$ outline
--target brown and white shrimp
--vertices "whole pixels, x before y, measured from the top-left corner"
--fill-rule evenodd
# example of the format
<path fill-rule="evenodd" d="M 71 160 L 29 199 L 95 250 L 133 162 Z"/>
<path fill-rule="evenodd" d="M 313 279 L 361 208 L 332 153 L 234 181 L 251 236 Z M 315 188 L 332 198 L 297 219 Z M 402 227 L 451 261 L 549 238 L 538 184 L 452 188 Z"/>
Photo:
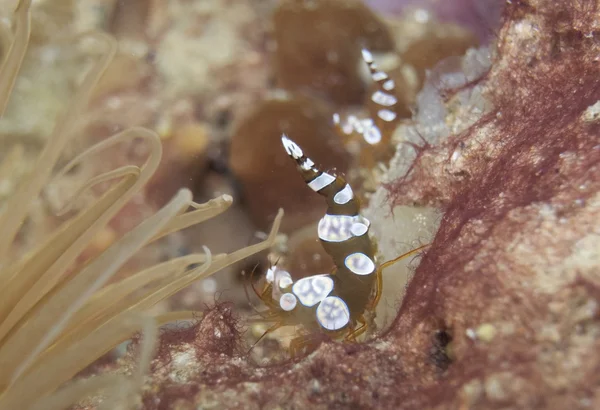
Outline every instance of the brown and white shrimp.
<path fill-rule="evenodd" d="M 305 156 L 301 148 L 284 134 L 281 141 L 287 153 L 294 160 L 301 175 L 310 188 L 324 197 L 328 205 L 327 211 L 318 223 L 318 236 L 324 249 L 333 259 L 335 266 L 332 272 L 310 276 L 294 281 L 288 272 L 276 266 L 268 270 L 266 278 L 267 286 L 259 296 L 269 309 L 263 313 L 264 321 L 275 322 L 268 332 L 283 326 L 301 325 L 306 332 L 290 342 L 290 350 L 293 356 L 310 343 L 310 333 L 323 332 L 334 338 L 353 340 L 367 329 L 366 312 L 374 312 L 380 298 L 382 287 L 382 270 L 391 263 L 417 252 L 421 247 L 384 264 L 377 264 L 375 256 L 376 249 L 369 236 L 370 221 L 360 213 L 360 204 L 352 189 L 341 176 L 332 175 L 317 168 L 312 160 Z"/>
<path fill-rule="evenodd" d="M 349 136 L 353 134 L 357 134 L 361 136 L 364 141 L 370 145 L 382 145 L 387 146 L 391 137 L 392 132 L 398 124 L 400 118 L 397 111 L 399 103 L 395 81 L 389 77 L 387 73 L 379 69 L 374 61 L 373 56 L 370 51 L 366 49 L 362 49 L 362 56 L 370 71 L 371 78 L 376 85 L 376 90 L 372 93 L 370 98 L 376 109 L 376 113 L 372 113 L 375 119 L 370 118 L 365 118 L 361 119 L 353 115 L 350 116 L 343 121 L 338 113 L 334 114 L 333 119 L 334 125 L 340 134 Z"/>

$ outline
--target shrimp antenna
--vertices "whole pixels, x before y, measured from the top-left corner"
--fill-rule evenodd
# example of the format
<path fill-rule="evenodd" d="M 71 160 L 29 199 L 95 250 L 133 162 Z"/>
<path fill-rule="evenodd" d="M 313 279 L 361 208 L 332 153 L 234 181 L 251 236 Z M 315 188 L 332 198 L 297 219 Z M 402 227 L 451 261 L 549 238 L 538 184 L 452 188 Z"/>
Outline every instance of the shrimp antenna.
<path fill-rule="evenodd" d="M 262 298 L 261 296 L 256 289 L 253 282 L 253 275 L 260 263 L 257 263 L 252 270 L 249 277 L 250 285 L 252 288 L 257 297 L 262 300 Z"/>
<path fill-rule="evenodd" d="M 403 254 L 391 260 L 384 262 L 380 267 L 381 271 L 388 267 L 396 263 L 405 258 L 414 254 L 431 245 L 430 242 L 429 244 L 423 245 L 410 251 Z"/>
<path fill-rule="evenodd" d="M 251 354 L 250 353 L 253 349 L 267 334 L 272 332 L 276 330 L 282 326 L 282 324 L 280 323 L 275 323 L 275 324 L 266 330 L 257 340 L 250 348 L 247 353 L 247 354 Z"/>
<path fill-rule="evenodd" d="M 252 303 L 248 289 L 247 283 L 248 282 L 244 281 L 244 290 L 249 306 L 259 315 L 264 318 L 264 312 L 259 311 L 257 307 Z M 252 274 L 259 264 L 257 264 L 253 269 L 250 277 L 250 281 L 252 278 Z M 251 284 L 252 288 L 259 298 L 261 297 L 259 296 L 251 282 Z M 245 276 L 245 272 L 242 272 L 243 276 Z"/>

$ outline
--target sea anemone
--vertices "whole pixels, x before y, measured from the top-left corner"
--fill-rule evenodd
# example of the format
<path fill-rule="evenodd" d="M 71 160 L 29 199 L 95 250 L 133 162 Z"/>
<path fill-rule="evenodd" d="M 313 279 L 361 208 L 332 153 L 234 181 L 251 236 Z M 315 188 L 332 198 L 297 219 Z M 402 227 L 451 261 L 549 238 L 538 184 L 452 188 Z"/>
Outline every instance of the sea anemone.
<path fill-rule="evenodd" d="M 59 409 L 101 389 L 109 393 L 108 409 L 133 405 L 152 356 L 157 333 L 156 326 L 171 320 L 192 317 L 192 312 L 173 312 L 162 315 L 149 315 L 148 308 L 198 279 L 271 246 L 283 213 L 278 214 L 268 238 L 262 242 L 228 254 L 211 255 L 206 247 L 204 254 L 190 254 L 160 263 L 108 284 L 124 263 L 142 247 L 166 235 L 216 216 L 230 207 L 232 197 L 224 195 L 201 205 L 193 203 L 190 190 L 182 189 L 161 209 L 124 235 L 101 253 L 81 264 L 79 258 L 95 237 L 148 181 L 158 167 L 162 152 L 160 140 L 155 132 L 142 128 L 131 128 L 110 137 L 79 154 L 53 176 L 53 172 L 66 146 L 80 129 L 79 121 L 93 90 L 115 54 L 117 46 L 114 40 L 105 34 L 93 33 L 84 36 L 104 44 L 105 51 L 88 72 L 71 102 L 51 133 L 32 171 L 22 178 L 0 210 L 0 284 L 3 294 L 0 304 L 0 409 Z M 142 139 L 149 147 L 147 159 L 143 165 L 125 165 L 93 177 L 79 187 L 63 208 L 69 211 L 80 197 L 102 183 L 111 185 L 93 203 L 75 212 L 47 238 L 21 257 L 14 249 L 14 242 L 27 217 L 30 205 L 47 185 L 63 176 L 73 168 L 108 148 L 132 139 Z M 0 42 L 3 46 L 4 58 L 0 72 L 0 116 L 5 111 L 28 46 L 31 28 L 30 0 L 21 0 L 16 7 L 13 30 L 0 29 Z M 58 390 L 66 382 L 102 355 L 140 331 L 144 334 L 138 369 L 131 377 L 113 374 L 83 379 Z M 6 155 L 0 169 L 10 169 L 11 155 Z M 191 206 L 194 210 L 185 212 Z"/>

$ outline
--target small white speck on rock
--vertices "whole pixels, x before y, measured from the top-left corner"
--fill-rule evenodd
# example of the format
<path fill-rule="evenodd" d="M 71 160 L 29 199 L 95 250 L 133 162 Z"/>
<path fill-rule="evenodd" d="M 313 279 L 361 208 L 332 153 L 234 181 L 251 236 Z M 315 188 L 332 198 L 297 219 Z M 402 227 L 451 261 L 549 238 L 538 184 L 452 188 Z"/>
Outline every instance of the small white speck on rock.
<path fill-rule="evenodd" d="M 582 116 L 584 121 L 588 122 L 592 122 L 600 120 L 600 100 L 594 104 L 588 107 L 584 112 Z"/>
<path fill-rule="evenodd" d="M 475 331 L 471 328 L 467 328 L 465 332 L 466 336 L 472 340 L 476 340 L 477 336 Z"/>
<path fill-rule="evenodd" d="M 321 386 L 319 381 L 315 379 L 313 379 L 310 384 L 310 390 L 312 394 L 317 394 L 321 392 Z"/>

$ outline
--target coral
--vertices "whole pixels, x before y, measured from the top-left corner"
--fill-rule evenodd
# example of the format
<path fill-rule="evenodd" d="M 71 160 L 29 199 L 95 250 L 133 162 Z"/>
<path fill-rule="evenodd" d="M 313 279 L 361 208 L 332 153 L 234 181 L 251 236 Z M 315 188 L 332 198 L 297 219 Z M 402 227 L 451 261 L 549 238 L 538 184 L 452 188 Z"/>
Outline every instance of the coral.
<path fill-rule="evenodd" d="M 317 408 L 462 409 L 597 408 L 600 404 L 598 393 L 599 344 L 598 279 L 600 236 L 598 231 L 600 179 L 599 127 L 594 111 L 600 95 L 598 3 L 594 1 L 524 0 L 508 3 L 489 71 L 485 70 L 490 51 L 469 52 L 465 59 L 450 59 L 433 72 L 419 98 L 419 111 L 415 113 L 413 126 L 400 127 L 395 136 L 399 148 L 388 173 L 388 204 L 437 208 L 442 212 L 437 233 L 407 288 L 399 314 L 386 333 L 362 345 L 325 342 L 313 354 L 299 360 L 263 368 L 254 366 L 234 348 L 222 353 L 209 349 L 198 365 L 190 364 L 184 380 L 154 376 L 144 400 L 148 409 L 165 408 Z M 192 344 L 214 346 L 214 334 L 197 331 Z M 233 330 L 235 320 L 222 316 L 229 325 L 207 321 L 197 327 Z M 379 205 L 379 212 L 393 218 L 390 208 Z M 183 345 L 174 342 L 169 348 L 178 353 Z M 149 400 L 152 396 L 165 398 L 160 402 Z"/>

